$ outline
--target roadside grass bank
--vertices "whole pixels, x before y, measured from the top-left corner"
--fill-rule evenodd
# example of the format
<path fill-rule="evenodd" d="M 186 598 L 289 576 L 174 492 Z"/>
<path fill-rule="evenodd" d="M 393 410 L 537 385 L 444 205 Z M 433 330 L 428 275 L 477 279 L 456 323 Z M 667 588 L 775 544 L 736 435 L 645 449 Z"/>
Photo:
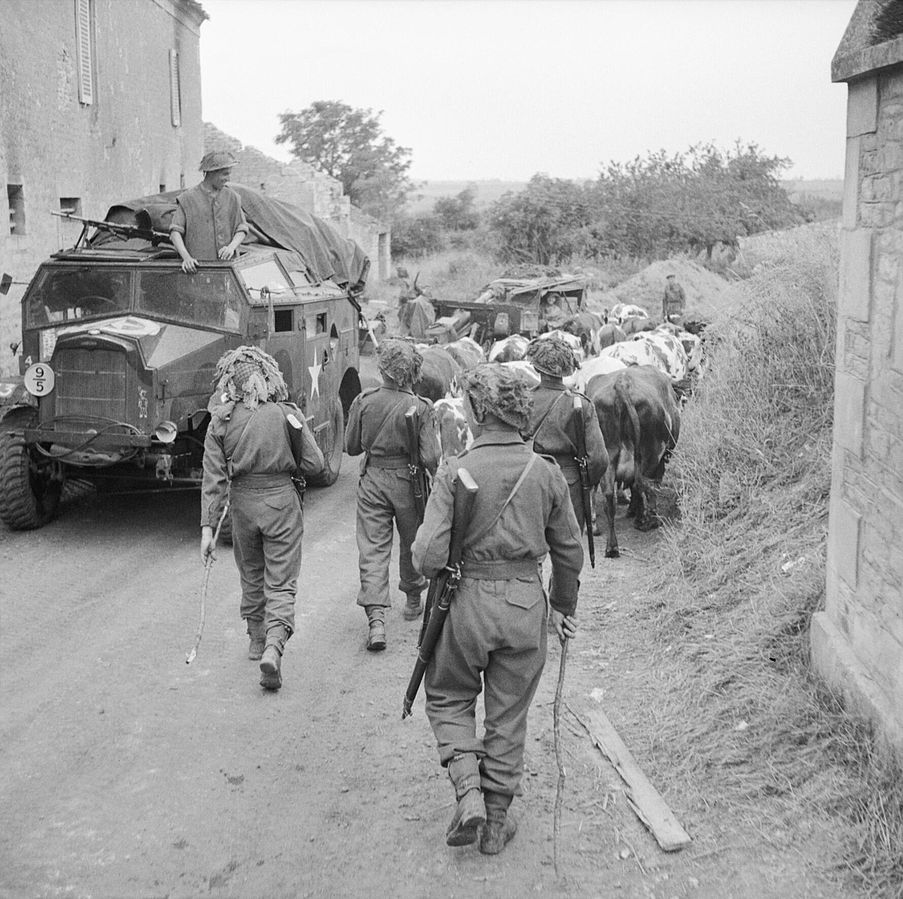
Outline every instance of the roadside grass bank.
<path fill-rule="evenodd" d="M 684 412 L 678 448 L 669 471 L 677 489 L 681 520 L 666 526 L 661 557 L 649 571 L 649 590 L 658 597 L 654 639 L 680 659 L 660 698 L 658 743 L 669 748 L 658 775 L 679 779 L 698 801 L 748 816 L 763 833 L 791 834 L 804 816 L 831 828 L 839 846 L 838 874 L 873 895 L 903 897 L 903 785 L 899 768 L 875 748 L 868 728 L 847 714 L 813 675 L 809 661 L 809 626 L 812 613 L 823 605 L 831 461 L 836 295 L 838 255 L 836 233 L 795 233 L 747 254 L 748 277 L 735 283 L 730 301 L 707 330 L 710 368 Z"/>

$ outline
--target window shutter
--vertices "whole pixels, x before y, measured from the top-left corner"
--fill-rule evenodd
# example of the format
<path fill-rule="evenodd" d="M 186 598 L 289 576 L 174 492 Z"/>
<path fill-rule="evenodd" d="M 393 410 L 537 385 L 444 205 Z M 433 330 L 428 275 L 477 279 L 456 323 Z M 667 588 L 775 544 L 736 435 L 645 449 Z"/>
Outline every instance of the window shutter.
<path fill-rule="evenodd" d="M 170 74 L 171 100 L 171 120 L 174 127 L 180 126 L 181 122 L 180 70 L 179 69 L 179 52 L 174 49 L 169 50 Z"/>
<path fill-rule="evenodd" d="M 82 104 L 88 105 L 93 103 L 93 72 L 91 0 L 75 0 L 76 18 L 77 56 L 79 81 L 79 99 Z"/>

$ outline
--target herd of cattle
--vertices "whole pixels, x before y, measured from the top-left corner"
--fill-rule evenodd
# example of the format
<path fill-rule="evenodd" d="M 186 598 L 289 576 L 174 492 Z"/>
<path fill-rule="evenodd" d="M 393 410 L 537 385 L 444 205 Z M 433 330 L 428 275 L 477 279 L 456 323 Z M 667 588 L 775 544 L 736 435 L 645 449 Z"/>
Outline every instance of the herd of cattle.
<path fill-rule="evenodd" d="M 618 303 L 605 317 L 585 311 L 570 317 L 560 330 L 546 332 L 542 337 L 557 335 L 572 345 L 581 367 L 564 383 L 588 397 L 595 406 L 609 459 L 597 496 L 608 526 L 606 557 L 617 557 L 619 552 L 614 522 L 618 488 L 631 488 L 631 512 L 639 529 L 648 529 L 656 525 L 653 485 L 661 481 L 665 464 L 678 439 L 680 424 L 680 400 L 702 372 L 703 348 L 700 336 L 670 323 L 655 325 L 641 307 Z M 461 453 L 472 440 L 457 382 L 459 373 L 483 362 L 503 364 L 520 372 L 529 383 L 539 385 L 540 377 L 525 358 L 528 339 L 516 334 L 496 342 L 487 353 L 468 336 L 448 343 L 418 346 L 423 358 L 420 380 L 413 386 L 416 393 L 433 400 L 438 422 L 443 458 Z M 595 515 L 594 533 L 602 534 L 601 516 Z"/>

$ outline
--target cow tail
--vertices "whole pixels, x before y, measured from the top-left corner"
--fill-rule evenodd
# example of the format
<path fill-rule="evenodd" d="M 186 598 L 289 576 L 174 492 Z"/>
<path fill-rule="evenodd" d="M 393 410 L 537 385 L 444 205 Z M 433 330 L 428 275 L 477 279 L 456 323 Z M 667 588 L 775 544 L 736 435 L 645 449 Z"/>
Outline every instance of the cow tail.
<path fill-rule="evenodd" d="M 641 449 L 640 434 L 640 425 L 639 418 L 632 400 L 622 378 L 618 376 L 614 383 L 614 389 L 620 407 L 618 410 L 619 418 L 622 422 L 624 413 L 630 423 L 633 439 L 634 465 L 634 480 L 639 481 L 642 476 L 640 465 L 641 461 L 640 456 Z"/>

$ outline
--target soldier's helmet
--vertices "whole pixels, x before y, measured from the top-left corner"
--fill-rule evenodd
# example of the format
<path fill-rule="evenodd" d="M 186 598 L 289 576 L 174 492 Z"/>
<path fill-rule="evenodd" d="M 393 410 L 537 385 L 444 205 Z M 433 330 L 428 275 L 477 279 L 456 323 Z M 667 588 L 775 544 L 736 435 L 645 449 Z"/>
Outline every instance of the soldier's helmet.
<path fill-rule="evenodd" d="M 204 173 L 226 169 L 230 169 L 236 165 L 237 161 L 234 156 L 230 151 L 211 151 L 204 155 L 199 165 L 199 170 Z"/>
<path fill-rule="evenodd" d="M 423 360 L 413 341 L 400 337 L 387 338 L 380 344 L 377 355 L 377 366 L 380 374 L 400 384 L 412 384 L 418 380 Z"/>
<path fill-rule="evenodd" d="M 563 378 L 572 374 L 580 365 L 579 360 L 571 346 L 558 335 L 534 338 L 527 347 L 526 358 L 537 371 L 550 376 Z"/>
<path fill-rule="evenodd" d="M 524 432 L 528 429 L 532 407 L 532 393 L 528 384 L 517 372 L 497 363 L 485 363 L 465 372 L 461 377 L 461 383 L 477 419 L 481 421 L 487 412 L 492 414 L 505 423 L 518 430 Z"/>
<path fill-rule="evenodd" d="M 283 401 L 288 399 L 288 390 L 278 364 L 274 358 L 256 346 L 241 346 L 224 354 L 217 364 L 214 380 L 216 393 L 222 403 L 239 402 L 252 409 L 257 407 L 259 403 L 270 401 Z"/>

